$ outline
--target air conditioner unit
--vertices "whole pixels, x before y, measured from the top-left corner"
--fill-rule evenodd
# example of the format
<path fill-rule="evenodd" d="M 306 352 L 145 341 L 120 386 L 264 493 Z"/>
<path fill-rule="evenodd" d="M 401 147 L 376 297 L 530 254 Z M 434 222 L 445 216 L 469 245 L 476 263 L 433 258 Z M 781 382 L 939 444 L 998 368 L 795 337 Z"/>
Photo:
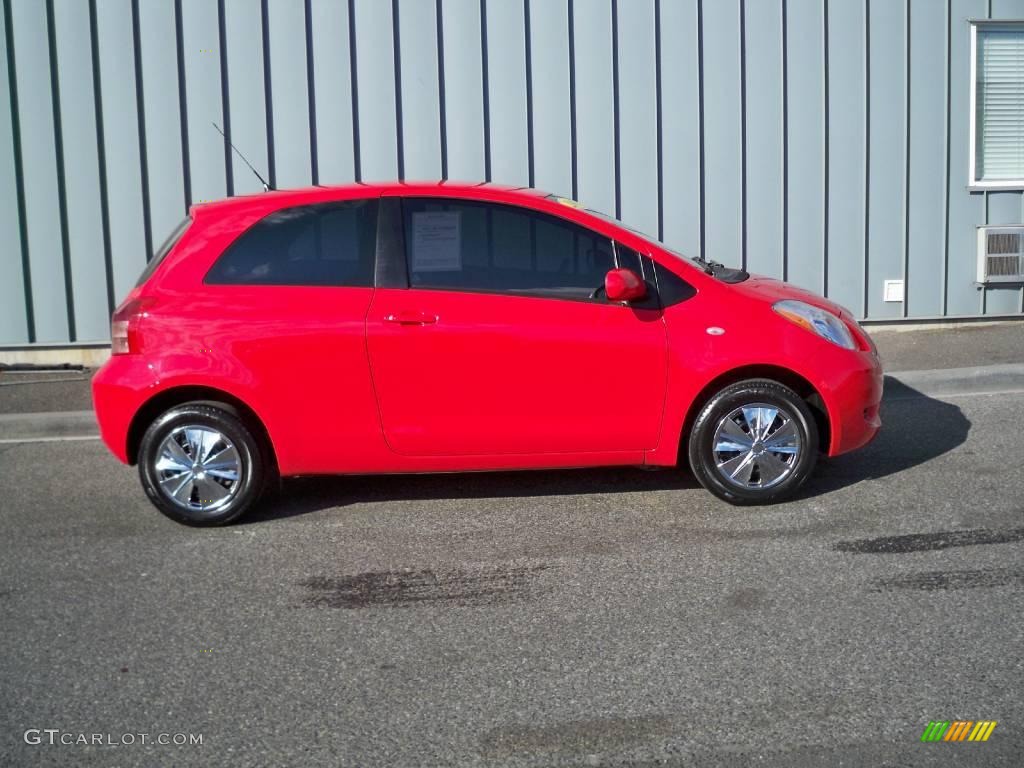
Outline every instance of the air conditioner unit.
<path fill-rule="evenodd" d="M 977 283 L 1024 283 L 1024 225 L 1011 227 L 978 227 L 977 274 Z"/>

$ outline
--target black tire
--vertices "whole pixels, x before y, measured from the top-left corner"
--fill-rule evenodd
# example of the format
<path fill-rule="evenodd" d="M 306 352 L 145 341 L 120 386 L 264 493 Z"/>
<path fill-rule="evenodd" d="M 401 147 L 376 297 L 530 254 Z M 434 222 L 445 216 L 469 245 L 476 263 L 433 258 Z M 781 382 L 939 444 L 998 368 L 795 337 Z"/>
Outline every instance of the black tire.
<path fill-rule="evenodd" d="M 688 456 L 691 469 L 701 485 L 718 497 L 734 505 L 753 505 L 771 503 L 790 495 L 802 485 L 813 471 L 818 455 L 819 436 L 816 422 L 808 404 L 793 390 L 773 380 L 751 379 L 728 386 L 716 394 L 704 405 L 693 424 L 688 443 Z M 715 453 L 715 435 L 720 425 L 730 426 L 724 421 L 738 409 L 756 404 L 764 404 L 778 409 L 781 414 L 788 416 L 799 439 L 796 453 L 788 456 L 779 452 L 769 451 L 771 455 L 765 457 L 766 469 L 761 470 L 761 456 L 756 456 L 743 467 L 751 467 L 748 479 L 727 479 L 725 471 L 719 469 L 719 459 L 734 459 L 742 465 L 745 454 L 741 451 Z M 772 479 L 773 467 L 767 467 L 770 459 L 780 460 L 787 469 L 779 475 L 781 479 Z M 764 441 L 752 441 L 754 451 L 766 452 Z M 784 424 L 781 416 L 764 429 Z M 743 416 L 739 429 L 750 431 Z M 767 482 L 766 487 L 757 487 L 758 482 Z"/>
<path fill-rule="evenodd" d="M 260 442 L 239 418 L 225 409 L 207 404 L 187 403 L 166 411 L 151 424 L 142 437 L 138 457 L 140 479 L 150 501 L 166 516 L 180 523 L 195 526 L 219 526 L 238 520 L 259 498 L 266 482 L 269 463 Z M 189 499 L 176 502 L 161 487 L 161 471 L 155 466 L 166 439 L 173 434 L 181 437 L 183 428 L 192 426 L 209 429 L 224 438 L 209 453 L 231 446 L 235 452 L 238 468 L 235 481 L 216 479 L 217 484 L 228 488 L 226 497 L 212 502 L 213 508 L 202 509 L 197 486 L 195 482 L 183 492 L 192 494 Z M 166 483 L 174 483 L 185 474 L 164 477 Z M 183 450 L 187 453 L 191 448 L 187 440 Z"/>

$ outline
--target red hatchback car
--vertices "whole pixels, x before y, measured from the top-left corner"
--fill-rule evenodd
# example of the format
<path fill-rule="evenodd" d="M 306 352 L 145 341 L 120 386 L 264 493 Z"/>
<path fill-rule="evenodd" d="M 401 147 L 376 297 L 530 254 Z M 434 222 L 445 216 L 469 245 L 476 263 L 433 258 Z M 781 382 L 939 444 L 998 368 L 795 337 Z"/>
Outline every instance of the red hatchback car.
<path fill-rule="evenodd" d="M 624 465 L 674 466 L 685 459 L 706 489 L 732 504 L 763 503 L 791 493 L 807 479 L 820 452 L 833 456 L 865 445 L 878 431 L 883 372 L 874 346 L 848 311 L 805 290 L 709 262 L 684 258 L 657 242 L 568 200 L 530 189 L 449 183 L 346 186 L 266 193 L 197 206 L 155 256 L 112 320 L 113 356 L 94 377 L 93 396 L 103 440 L 120 461 L 138 465 L 143 486 L 157 508 L 180 523 L 225 524 L 247 511 L 275 477 L 318 474 L 432 472 Z"/>

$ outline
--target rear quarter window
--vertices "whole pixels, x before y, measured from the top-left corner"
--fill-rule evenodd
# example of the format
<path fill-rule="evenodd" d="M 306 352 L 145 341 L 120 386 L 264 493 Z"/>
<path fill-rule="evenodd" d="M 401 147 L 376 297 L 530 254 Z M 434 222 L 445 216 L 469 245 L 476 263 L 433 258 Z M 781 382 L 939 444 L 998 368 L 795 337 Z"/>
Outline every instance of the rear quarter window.
<path fill-rule="evenodd" d="M 136 286 L 140 286 L 150 278 L 164 258 L 168 255 L 184 234 L 192 223 L 191 217 L 187 217 L 180 222 L 160 246 L 151 258 L 137 281 Z"/>
<path fill-rule="evenodd" d="M 365 199 L 286 208 L 266 216 L 240 235 L 217 260 L 204 279 L 207 284 L 232 285 L 287 285 L 368 287 L 372 285 L 376 237 L 377 199 Z"/>

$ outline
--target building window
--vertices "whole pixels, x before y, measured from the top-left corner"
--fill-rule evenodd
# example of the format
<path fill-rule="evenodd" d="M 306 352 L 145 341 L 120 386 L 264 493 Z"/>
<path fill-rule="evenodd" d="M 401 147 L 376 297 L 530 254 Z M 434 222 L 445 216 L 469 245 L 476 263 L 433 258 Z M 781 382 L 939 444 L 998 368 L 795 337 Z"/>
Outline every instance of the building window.
<path fill-rule="evenodd" d="M 1024 187 L 1024 24 L 978 22 L 971 25 L 973 75 L 971 80 L 973 113 L 971 129 L 973 148 L 971 159 L 971 185 L 982 187 Z"/>

